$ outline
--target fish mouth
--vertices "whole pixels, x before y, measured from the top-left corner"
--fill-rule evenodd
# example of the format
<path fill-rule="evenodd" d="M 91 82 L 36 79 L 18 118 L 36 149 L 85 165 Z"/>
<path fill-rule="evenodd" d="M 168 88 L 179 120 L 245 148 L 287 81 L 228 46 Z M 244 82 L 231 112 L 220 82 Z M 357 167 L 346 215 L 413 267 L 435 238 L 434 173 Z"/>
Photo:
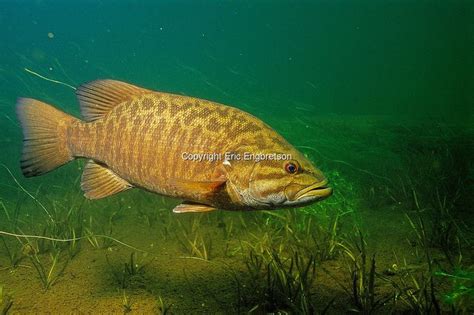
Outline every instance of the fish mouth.
<path fill-rule="evenodd" d="M 299 200 L 309 198 L 313 199 L 316 198 L 319 200 L 322 199 L 329 197 L 332 193 L 332 188 L 327 186 L 328 182 L 326 179 L 320 182 L 316 183 L 315 183 L 299 191 L 295 196 L 295 200 Z"/>

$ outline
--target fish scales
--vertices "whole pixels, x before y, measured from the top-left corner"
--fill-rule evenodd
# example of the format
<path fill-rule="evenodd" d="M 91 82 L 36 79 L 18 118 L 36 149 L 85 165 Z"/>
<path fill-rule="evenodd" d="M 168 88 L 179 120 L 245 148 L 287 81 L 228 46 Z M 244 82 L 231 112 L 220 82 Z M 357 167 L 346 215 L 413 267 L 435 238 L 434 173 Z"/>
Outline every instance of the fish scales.
<path fill-rule="evenodd" d="M 117 81 L 103 80 L 86 84 L 77 90 L 85 122 L 58 111 L 49 105 L 30 99 L 20 99 L 17 106 L 17 112 L 23 127 L 25 138 L 31 134 L 38 135 L 38 143 L 25 144 L 22 161 L 24 175 L 29 176 L 39 175 L 80 156 L 90 160 L 85 169 L 81 186 L 88 198 L 101 198 L 134 187 L 188 200 L 175 208 L 175 212 L 211 211 L 216 208 L 240 210 L 249 209 L 268 209 L 297 206 L 323 199 L 331 194 L 332 190 L 326 186 L 327 180 L 307 159 L 269 126 L 257 118 L 236 108 L 197 98 L 152 91 Z M 287 161 L 266 160 L 260 161 L 205 159 L 201 161 L 188 161 L 183 158 L 183 153 L 211 154 L 215 153 L 223 155 L 227 152 L 238 154 L 249 153 L 285 153 L 292 158 Z M 47 152 L 59 151 L 57 159 L 47 162 L 41 158 L 41 150 L 32 148 L 41 148 Z M 41 140 L 43 129 L 54 141 Z"/>

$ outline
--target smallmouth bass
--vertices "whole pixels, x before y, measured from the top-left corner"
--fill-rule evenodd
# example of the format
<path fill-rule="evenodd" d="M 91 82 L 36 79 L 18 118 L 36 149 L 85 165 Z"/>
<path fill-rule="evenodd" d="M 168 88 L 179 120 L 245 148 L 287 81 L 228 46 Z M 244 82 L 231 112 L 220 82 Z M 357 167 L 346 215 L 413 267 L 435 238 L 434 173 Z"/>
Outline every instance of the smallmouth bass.
<path fill-rule="evenodd" d="M 27 177 L 44 174 L 76 158 L 88 158 L 82 177 L 81 188 L 88 199 L 99 199 L 136 187 L 167 196 L 183 199 L 185 201 L 174 208 L 173 212 L 204 212 L 218 209 L 233 210 L 274 209 L 303 206 L 323 199 L 331 195 L 332 191 L 325 176 L 309 160 L 269 126 L 250 114 L 236 108 L 201 99 L 153 91 L 122 82 L 111 80 L 98 80 L 80 86 L 76 91 L 84 121 L 76 118 L 40 101 L 28 98 L 19 98 L 17 104 L 17 114 L 22 126 L 24 138 L 21 165 L 22 172 Z M 185 153 L 188 157 L 200 156 L 199 160 L 186 158 Z"/>

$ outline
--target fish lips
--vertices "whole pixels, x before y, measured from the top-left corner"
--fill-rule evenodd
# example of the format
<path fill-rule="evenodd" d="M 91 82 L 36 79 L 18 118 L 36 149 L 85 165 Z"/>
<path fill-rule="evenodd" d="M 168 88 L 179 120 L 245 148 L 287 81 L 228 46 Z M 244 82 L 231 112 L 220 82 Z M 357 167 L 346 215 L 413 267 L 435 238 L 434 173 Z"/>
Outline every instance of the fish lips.
<path fill-rule="evenodd" d="M 325 180 L 313 184 L 297 192 L 294 198 L 296 202 L 297 201 L 304 202 L 304 201 L 308 201 L 316 199 L 317 200 L 321 200 L 326 198 L 332 195 L 332 188 L 327 186 L 328 182 L 326 179 Z"/>

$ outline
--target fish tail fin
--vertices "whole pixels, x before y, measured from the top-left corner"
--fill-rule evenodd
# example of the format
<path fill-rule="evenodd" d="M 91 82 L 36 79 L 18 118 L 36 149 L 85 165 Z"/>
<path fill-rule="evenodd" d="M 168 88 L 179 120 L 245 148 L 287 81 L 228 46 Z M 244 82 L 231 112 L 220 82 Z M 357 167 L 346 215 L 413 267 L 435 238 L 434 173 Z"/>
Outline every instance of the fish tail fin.
<path fill-rule="evenodd" d="M 29 177 L 40 175 L 48 172 L 68 162 L 74 158 L 67 144 L 67 126 L 77 119 L 57 109 L 52 106 L 34 99 L 24 98 L 19 98 L 16 105 L 16 111 L 23 130 L 23 147 L 21 161 L 21 168 L 24 176 Z"/>

